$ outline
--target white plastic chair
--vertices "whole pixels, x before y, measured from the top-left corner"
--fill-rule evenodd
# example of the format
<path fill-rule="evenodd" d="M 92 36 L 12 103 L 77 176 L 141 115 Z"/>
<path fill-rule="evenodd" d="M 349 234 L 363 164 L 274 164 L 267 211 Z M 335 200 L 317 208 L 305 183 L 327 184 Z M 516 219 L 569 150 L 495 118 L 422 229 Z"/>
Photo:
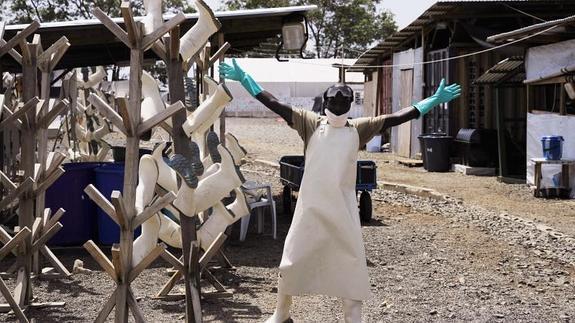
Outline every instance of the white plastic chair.
<path fill-rule="evenodd" d="M 240 234 L 240 241 L 245 241 L 245 240 L 249 226 L 250 219 L 254 210 L 258 217 L 257 230 L 258 234 L 262 234 L 264 225 L 264 211 L 266 207 L 269 207 L 270 213 L 272 220 L 272 228 L 273 240 L 277 239 L 276 210 L 271 189 L 271 184 L 261 184 L 253 182 L 245 182 L 242 186 L 248 200 L 248 204 L 250 208 L 251 212 L 249 216 L 246 216 L 241 219 Z"/>

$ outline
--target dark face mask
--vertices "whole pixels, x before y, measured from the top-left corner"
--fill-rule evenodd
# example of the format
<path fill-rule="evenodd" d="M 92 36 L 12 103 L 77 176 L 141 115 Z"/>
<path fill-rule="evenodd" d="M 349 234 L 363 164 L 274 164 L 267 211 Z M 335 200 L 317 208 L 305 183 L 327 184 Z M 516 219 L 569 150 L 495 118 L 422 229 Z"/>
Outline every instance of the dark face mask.
<path fill-rule="evenodd" d="M 351 101 L 347 98 L 339 94 L 335 97 L 329 98 L 328 96 L 326 103 L 326 107 L 329 111 L 338 116 L 346 113 L 350 110 L 351 106 Z"/>
<path fill-rule="evenodd" d="M 325 106 L 329 111 L 338 116 L 346 113 L 350 110 L 353 99 L 353 90 L 348 86 L 344 84 L 339 83 L 329 87 L 325 92 L 324 95 Z"/>

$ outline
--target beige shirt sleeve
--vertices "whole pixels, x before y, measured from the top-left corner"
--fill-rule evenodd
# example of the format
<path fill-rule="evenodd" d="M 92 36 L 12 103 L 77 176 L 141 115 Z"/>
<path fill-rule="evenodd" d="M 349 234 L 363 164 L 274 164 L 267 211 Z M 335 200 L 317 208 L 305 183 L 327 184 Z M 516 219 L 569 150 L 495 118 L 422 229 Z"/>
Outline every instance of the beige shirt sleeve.
<path fill-rule="evenodd" d="M 357 130 L 359 137 L 359 147 L 363 147 L 365 145 L 375 136 L 381 133 L 385 126 L 386 115 L 380 115 L 382 116 L 374 117 L 359 118 L 355 119 L 349 121 Z"/>
<path fill-rule="evenodd" d="M 317 113 L 299 108 L 294 108 L 292 111 L 292 123 L 290 126 L 295 130 L 296 130 L 304 142 L 304 152 L 307 148 L 307 145 L 313 133 L 317 128 L 320 122 L 320 117 Z"/>

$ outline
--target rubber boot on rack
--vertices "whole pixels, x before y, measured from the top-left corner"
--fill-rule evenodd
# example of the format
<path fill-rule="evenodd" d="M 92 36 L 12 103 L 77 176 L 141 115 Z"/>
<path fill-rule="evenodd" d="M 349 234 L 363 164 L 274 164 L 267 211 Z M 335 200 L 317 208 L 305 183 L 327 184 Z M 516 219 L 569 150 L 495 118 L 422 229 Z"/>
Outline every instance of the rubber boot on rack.
<path fill-rule="evenodd" d="M 182 126 L 185 133 L 189 136 L 195 131 L 204 132 L 212 125 L 219 116 L 225 107 L 233 98 L 228 88 L 223 84 L 216 84 L 218 83 L 207 75 L 203 79 L 215 89 L 205 101 L 201 103 L 199 107 L 189 116 Z"/>
<path fill-rule="evenodd" d="M 144 33 L 147 35 L 151 33 L 161 26 L 163 22 L 162 11 L 162 2 L 164 1 L 158 0 L 144 0 L 144 6 L 146 14 L 141 21 L 144 26 Z"/>
<path fill-rule="evenodd" d="M 225 135 L 226 141 L 226 148 L 229 150 L 233 157 L 236 164 L 236 166 L 240 166 L 243 159 L 247 154 L 247 152 L 239 143 L 237 139 L 234 135 L 230 133 L 226 133 Z"/>
<path fill-rule="evenodd" d="M 196 213 L 204 211 L 214 205 L 228 195 L 233 189 L 240 187 L 245 180 L 240 172 L 238 172 L 234 164 L 232 156 L 226 148 L 219 144 L 218 149 L 223 161 L 219 164 L 219 169 L 213 174 L 200 180 L 194 194 L 194 200 L 196 204 Z"/>
<path fill-rule="evenodd" d="M 140 158 L 138 173 L 138 184 L 136 190 L 135 208 L 137 213 L 141 213 L 152 200 L 155 194 L 155 188 L 158 178 L 158 170 L 155 161 L 151 155 L 145 155 Z M 160 227 L 159 217 L 155 214 L 142 224 L 142 228 L 141 235 L 134 241 L 132 262 L 137 265 L 157 244 Z"/>
<path fill-rule="evenodd" d="M 212 206 L 212 213 L 209 217 L 198 230 L 198 235 L 201 247 L 205 250 L 210 246 L 220 233 L 224 233 L 228 226 L 234 223 L 243 217 L 250 214 L 250 211 L 244 193 L 239 189 L 234 189 L 235 194 L 236 196 L 234 202 L 225 207 L 221 201 Z"/>
<path fill-rule="evenodd" d="M 184 62 L 187 61 L 199 53 L 203 48 L 211 36 L 221 28 L 221 23 L 216 18 L 209 6 L 202 0 L 195 0 L 195 6 L 199 14 L 199 18 L 192 28 L 181 37 L 180 42 L 180 53 Z"/>

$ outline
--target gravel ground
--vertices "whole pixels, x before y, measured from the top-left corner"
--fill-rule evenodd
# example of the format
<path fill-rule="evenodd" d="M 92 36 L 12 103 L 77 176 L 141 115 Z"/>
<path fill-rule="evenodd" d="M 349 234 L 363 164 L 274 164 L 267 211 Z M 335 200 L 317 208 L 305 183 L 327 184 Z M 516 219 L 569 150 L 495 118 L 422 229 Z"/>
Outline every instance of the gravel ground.
<path fill-rule="evenodd" d="M 466 177 L 450 173 L 439 176 L 399 166 L 386 154 L 362 154 L 362 158 L 377 160 L 380 179 L 431 188 L 453 197 L 445 200 L 428 199 L 391 191 L 377 190 L 373 192 L 374 220 L 363 228 L 373 296 L 364 304 L 364 322 L 470 321 L 485 322 L 575 322 L 575 250 L 573 221 L 572 202 L 539 200 L 531 197 L 527 186 L 499 184 L 491 178 Z M 263 235 L 257 235 L 252 228 L 245 243 L 239 243 L 233 237 L 226 247 L 226 253 L 235 266 L 235 270 L 215 269 L 214 273 L 233 294 L 231 298 L 206 300 L 202 303 L 205 320 L 219 322 L 261 322 L 274 311 L 277 270 L 286 233 L 289 228 L 290 217 L 278 213 L 278 240 L 271 239 L 268 220 Z M 56 250 L 69 269 L 74 259 L 81 258 L 93 272 L 86 274 L 77 274 L 66 280 L 37 280 L 34 285 L 38 301 L 67 301 L 64 308 L 31 310 L 28 316 L 42 322 L 91 322 L 113 289 L 111 281 L 83 250 Z M 242 167 L 248 179 L 272 183 L 278 210 L 282 210 L 277 169 L 252 162 L 256 159 L 276 160 L 283 155 L 301 153 L 301 145 L 296 133 L 277 120 L 228 119 L 227 129 L 236 135 L 250 153 L 247 164 Z M 166 272 L 167 264 L 159 260 L 136 280 L 133 287 L 145 316 L 150 322 L 167 322 L 182 321 L 184 301 L 163 301 L 152 298 L 168 278 Z M 341 305 L 337 299 L 319 296 L 296 297 L 292 316 L 296 322 L 330 322 L 342 320 Z M 14 315 L 0 314 L 0 321 L 14 321 Z M 0 266 L 3 270 L 11 264 L 7 258 Z M 15 280 L 9 279 L 6 283 L 12 288 Z M 473 187 L 468 194 L 461 187 Z M 565 214 L 554 212 L 566 208 Z"/>

